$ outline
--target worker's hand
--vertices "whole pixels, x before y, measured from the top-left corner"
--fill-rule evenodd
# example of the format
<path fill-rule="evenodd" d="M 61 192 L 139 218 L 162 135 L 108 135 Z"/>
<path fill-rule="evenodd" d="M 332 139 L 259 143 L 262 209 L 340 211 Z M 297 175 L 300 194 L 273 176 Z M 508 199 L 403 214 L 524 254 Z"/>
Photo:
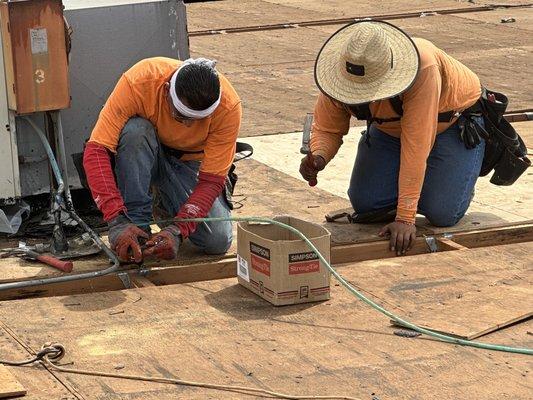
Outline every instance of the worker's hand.
<path fill-rule="evenodd" d="M 182 241 L 182 237 L 179 228 L 175 225 L 171 225 L 166 227 L 156 234 L 146 243 L 146 247 L 143 252 L 143 256 L 146 257 L 154 256 L 159 259 L 164 260 L 172 260 L 176 258 Z"/>
<path fill-rule="evenodd" d="M 308 153 L 301 161 L 300 169 L 300 173 L 305 180 L 309 182 L 309 186 L 317 186 L 317 176 L 318 172 L 324 169 L 326 165 L 326 162 L 322 156 L 316 155 L 311 154 L 313 153 Z"/>
<path fill-rule="evenodd" d="M 410 224 L 399 221 L 395 221 L 383 227 L 379 233 L 379 236 L 390 236 L 390 251 L 396 251 L 397 256 L 406 254 L 406 252 L 410 250 L 414 244 L 416 237 L 416 227 L 414 224 Z"/>
<path fill-rule="evenodd" d="M 134 261 L 139 264 L 142 260 L 142 251 L 140 245 L 140 240 L 147 240 L 149 237 L 148 233 L 134 224 L 123 214 L 120 214 L 108 223 L 109 231 L 108 235 L 112 250 L 116 252 L 120 260 L 128 262 Z"/>

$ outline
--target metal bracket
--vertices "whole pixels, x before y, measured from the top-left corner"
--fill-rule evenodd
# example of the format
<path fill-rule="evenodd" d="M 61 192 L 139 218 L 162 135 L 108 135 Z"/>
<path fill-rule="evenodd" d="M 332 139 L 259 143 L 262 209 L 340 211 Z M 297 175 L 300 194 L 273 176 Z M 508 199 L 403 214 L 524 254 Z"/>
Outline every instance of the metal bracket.
<path fill-rule="evenodd" d="M 125 288 L 127 289 L 131 289 L 133 286 L 128 273 L 126 272 L 121 272 L 117 274 L 117 275 L 122 282 Z"/>
<path fill-rule="evenodd" d="M 438 250 L 437 242 L 434 236 L 428 236 L 424 235 L 424 237 L 426 244 L 428 248 L 431 253 L 437 252 Z"/>

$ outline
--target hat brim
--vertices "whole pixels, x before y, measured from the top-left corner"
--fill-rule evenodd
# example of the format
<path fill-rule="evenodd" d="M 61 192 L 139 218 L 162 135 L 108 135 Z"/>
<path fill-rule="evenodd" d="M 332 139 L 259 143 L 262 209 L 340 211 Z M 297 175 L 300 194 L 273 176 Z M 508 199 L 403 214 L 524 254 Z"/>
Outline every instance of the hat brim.
<path fill-rule="evenodd" d="M 315 81 L 319 89 L 328 96 L 345 104 L 361 104 L 396 96 L 407 90 L 413 83 L 418 73 L 420 62 L 420 57 L 416 46 L 411 38 L 400 29 L 386 22 L 366 20 L 352 23 L 340 29 L 329 38 L 320 50 L 315 63 Z M 387 73 L 370 83 L 358 83 L 347 78 L 339 66 L 340 59 L 339 54 L 343 45 L 360 23 L 380 24 L 387 36 L 391 47 L 393 61 L 393 66 Z"/>

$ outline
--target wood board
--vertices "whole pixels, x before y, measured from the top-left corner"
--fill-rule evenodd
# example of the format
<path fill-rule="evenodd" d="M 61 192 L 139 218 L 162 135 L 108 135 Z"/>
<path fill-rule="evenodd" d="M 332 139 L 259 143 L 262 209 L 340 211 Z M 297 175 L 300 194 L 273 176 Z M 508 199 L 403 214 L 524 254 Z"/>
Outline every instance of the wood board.
<path fill-rule="evenodd" d="M 378 15 L 409 12 L 420 12 L 435 9 L 442 9 L 471 8 L 476 6 L 467 2 L 459 3 L 454 0 L 416 0 L 407 2 L 403 0 L 377 0 L 372 2 L 358 1 L 355 8 L 353 2 L 347 2 L 343 0 L 330 0 L 318 2 L 310 2 L 306 0 L 226 0 L 222 2 L 203 2 L 187 5 L 188 28 L 191 33 L 197 30 L 229 28 L 243 26 L 298 22 L 312 20 L 354 17 L 363 17 L 369 15 Z"/>
<path fill-rule="evenodd" d="M 343 178 L 335 170 L 349 170 L 344 164 L 350 162 L 342 150 L 339 158 L 324 171 L 325 177 L 319 180 L 319 188 L 325 189 L 310 188 L 305 182 L 254 160 L 244 160 L 239 164 L 238 171 L 240 178 L 236 193 L 236 199 L 242 202 L 243 208 L 233 211 L 235 216 L 248 216 L 252 215 L 269 217 L 282 214 L 287 214 L 323 224 L 332 234 L 332 246 L 340 246 L 377 242 L 371 253 L 376 259 L 393 256 L 386 251 L 386 242 L 377 235 L 382 224 L 364 224 L 330 223 L 324 222 L 324 215 L 338 207 L 344 208 L 350 204 L 348 200 L 335 195 L 336 188 L 340 191 Z M 496 208 L 486 205 L 475 205 L 463 221 L 453 228 L 439 229 L 429 226 L 423 217 L 418 218 L 418 236 L 456 232 L 462 232 L 522 223 L 528 219 L 504 211 L 503 207 L 513 207 L 513 203 L 505 193 L 509 188 L 503 189 L 504 193 L 496 197 L 491 184 L 489 190 L 484 196 L 500 202 L 500 207 Z M 177 266 L 196 265 L 209 263 L 214 265 L 210 274 L 218 279 L 233 276 L 232 263 L 236 254 L 236 239 L 227 255 L 220 256 L 206 256 L 188 242 L 184 245 L 177 260 L 170 262 L 147 262 L 146 267 L 158 270 L 158 282 L 169 281 L 168 274 L 160 269 L 171 268 L 186 277 L 180 281 L 201 280 L 204 269 L 200 268 L 195 273 L 194 268 L 188 268 L 190 273 L 176 269 Z M 22 260 L 18 258 L 0 259 L 0 283 L 61 275 L 59 271 L 41 264 Z M 270 137 L 272 146 L 281 145 L 284 150 L 278 152 L 279 163 L 275 164 L 269 159 L 265 160 L 270 165 L 289 167 L 288 173 L 297 174 L 297 162 L 290 154 L 284 155 L 283 151 L 295 146 L 294 136 L 288 143 L 285 139 L 292 135 L 282 135 L 278 138 Z M 74 260 L 74 273 L 100 270 L 109 266 L 108 261 L 104 256 Z M 78 290 L 81 292 L 92 291 L 115 290 L 123 287 L 122 282 L 116 277 L 105 280 L 92 280 Z M 23 295 L 29 297 L 49 295 L 54 292 L 63 293 L 71 289 L 73 285 L 55 285 L 53 291 L 29 288 L 15 295 L 16 299 Z M 529 205 L 532 199 L 522 194 L 520 187 L 530 190 L 530 177 L 523 183 L 517 184 L 511 188 L 517 201 L 524 197 L 524 203 L 515 203 L 525 210 L 530 210 Z M 259 155 L 270 154 L 269 148 L 258 144 L 263 138 L 248 139 L 256 146 Z M 423 242 L 416 253 L 428 251 Z M 489 234 L 481 243 L 488 245 L 490 241 Z M 340 256 L 342 261 L 333 262 L 347 262 L 346 256 Z M 344 148 L 352 147 L 348 141 Z M 360 260 L 360 255 L 351 260 Z M 369 255 L 363 255 L 364 259 L 368 259 Z M 506 243 L 511 240 L 506 236 Z M 326 190 L 334 191 L 329 194 Z"/>
<path fill-rule="evenodd" d="M 0 364 L 0 399 L 24 396 L 27 392 L 25 388 L 22 385 L 14 376 L 6 366 Z"/>
<path fill-rule="evenodd" d="M 332 299 L 328 302 L 276 308 L 239 286 L 234 278 L 208 282 L 103 293 L 99 296 L 83 295 L 5 302 L 0 305 L 0 321 L 9 325 L 11 333 L 35 351 L 46 340 L 61 340 L 67 351 L 64 361 L 69 367 L 148 375 L 160 375 L 198 381 L 255 386 L 298 394 L 332 395 L 337 393 L 367 399 L 376 398 L 421 399 L 464 398 L 475 399 L 499 398 L 528 399 L 530 395 L 530 361 L 528 357 L 446 344 L 423 338 L 409 339 L 396 336 L 386 317 L 375 312 L 336 285 L 332 284 Z M 56 378 L 81 398 L 99 398 L 108 400 L 161 399 L 248 399 L 240 394 L 58 373 Z M 533 320 L 489 335 L 484 341 L 523 347 L 532 347 Z M 37 371 L 17 369 L 13 372 L 21 382 L 31 384 Z M 50 383 L 31 386 L 30 394 L 35 398 L 50 398 L 43 394 Z M 351 280 L 355 279 L 356 268 L 345 268 L 340 272 Z M 394 276 L 390 285 L 397 283 Z M 13 339 L 11 347 L 18 346 Z"/>
<path fill-rule="evenodd" d="M 393 307 L 398 312 L 416 324 L 444 333 L 467 339 L 474 339 L 518 321 L 526 319 L 533 315 L 533 306 L 531 300 L 533 296 L 533 242 L 518 244 L 458 251 L 418 256 L 414 259 L 399 258 L 350 264 L 340 270 L 344 274 L 359 287 L 366 288 L 375 300 Z"/>

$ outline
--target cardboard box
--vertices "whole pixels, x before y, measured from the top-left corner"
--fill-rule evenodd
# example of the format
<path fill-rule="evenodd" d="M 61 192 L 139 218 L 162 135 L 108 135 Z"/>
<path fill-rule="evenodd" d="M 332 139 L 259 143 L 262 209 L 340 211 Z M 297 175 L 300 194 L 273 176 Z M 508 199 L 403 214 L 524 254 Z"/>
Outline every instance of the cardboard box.
<path fill-rule="evenodd" d="M 239 283 L 266 300 L 275 305 L 286 305 L 326 300 L 330 298 L 330 274 L 326 267 L 319 259 L 317 254 L 311 250 L 307 244 L 292 232 L 277 225 L 241 222 L 238 226 L 238 255 L 237 270 Z M 324 227 L 292 217 L 282 216 L 274 219 L 297 228 L 311 240 L 328 262 L 330 261 L 330 233 Z"/>

